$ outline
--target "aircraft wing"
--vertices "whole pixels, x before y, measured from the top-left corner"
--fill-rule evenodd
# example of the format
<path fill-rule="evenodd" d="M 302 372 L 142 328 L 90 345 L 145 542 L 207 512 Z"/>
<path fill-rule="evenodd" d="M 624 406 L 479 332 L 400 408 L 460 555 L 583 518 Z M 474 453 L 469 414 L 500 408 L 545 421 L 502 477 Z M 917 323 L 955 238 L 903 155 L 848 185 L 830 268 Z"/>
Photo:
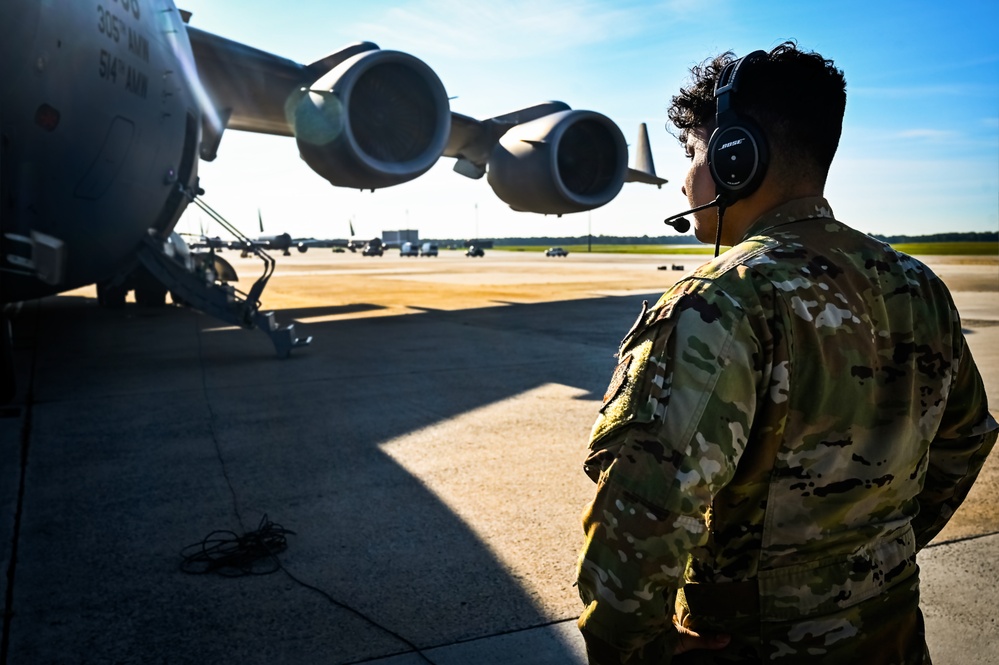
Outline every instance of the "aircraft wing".
<path fill-rule="evenodd" d="M 381 50 L 372 42 L 356 42 L 307 66 L 187 25 L 198 76 L 204 91 L 205 117 L 201 157 L 213 160 L 225 128 L 295 137 L 303 161 L 333 185 L 372 190 L 412 180 L 427 171 L 442 156 L 456 158 L 455 171 L 473 179 L 486 175 L 495 194 L 516 210 L 558 215 L 597 208 L 613 199 L 626 181 L 662 184 L 652 171 L 628 168 L 628 148 L 618 126 L 598 112 L 573 110 L 562 102 L 545 102 L 481 121 L 452 111 L 442 82 L 423 61 L 402 52 Z"/>
<path fill-rule="evenodd" d="M 201 157 L 209 161 L 214 158 L 222 132 L 225 128 L 285 136 L 294 136 L 287 111 L 292 101 L 300 95 L 301 88 L 308 86 L 343 61 L 356 54 L 378 49 L 377 45 L 367 42 L 352 44 L 309 65 L 305 65 L 187 25 L 187 30 L 196 64 L 199 79 L 205 94 L 204 100 L 210 118 L 213 111 L 218 120 L 218 126 L 205 126 L 206 133 L 215 138 L 213 148 Z"/>
<path fill-rule="evenodd" d="M 485 174 L 487 165 L 493 150 L 503 135 L 517 125 L 559 112 L 568 111 L 570 107 L 562 102 L 546 102 L 481 121 L 471 117 L 452 112 L 451 131 L 443 155 L 458 159 L 454 170 L 464 175 L 477 179 Z"/>
<path fill-rule="evenodd" d="M 211 104 L 226 120 L 226 127 L 242 130 L 292 136 L 293 132 L 287 122 L 282 101 L 300 87 L 315 79 L 306 66 L 192 27 L 187 28 L 200 80 Z"/>

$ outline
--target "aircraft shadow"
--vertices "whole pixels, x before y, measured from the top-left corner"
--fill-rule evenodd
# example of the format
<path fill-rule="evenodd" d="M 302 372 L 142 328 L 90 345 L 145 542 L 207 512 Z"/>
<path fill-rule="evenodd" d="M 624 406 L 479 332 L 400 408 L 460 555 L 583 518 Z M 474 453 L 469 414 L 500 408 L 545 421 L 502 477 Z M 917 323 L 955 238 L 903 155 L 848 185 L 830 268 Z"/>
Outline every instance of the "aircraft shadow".
<path fill-rule="evenodd" d="M 435 468 L 461 456 L 472 440 L 435 441 L 435 428 L 553 383 L 574 388 L 577 399 L 600 400 L 613 367 L 616 345 L 640 309 L 641 295 L 325 322 L 301 326 L 316 341 L 284 362 L 274 359 L 263 334 L 236 330 L 213 330 L 210 318 L 176 307 L 139 315 L 129 309 L 110 312 L 58 298 L 46 300 L 14 327 L 19 367 L 33 372 L 29 458 L 14 591 L 11 651 L 12 661 L 147 662 L 164 656 L 169 662 L 295 662 L 349 663 L 407 651 L 406 645 L 364 619 L 281 575 L 236 580 L 187 576 L 177 572 L 178 551 L 216 529 L 254 528 L 263 513 L 295 533 L 281 560 L 292 574 L 424 649 L 574 618 L 574 613 L 555 615 L 531 585 L 517 578 L 478 533 L 497 525 L 470 524 L 391 454 L 397 445 L 425 446 Z M 522 460 L 504 460 L 500 449 L 495 465 L 446 472 L 474 477 L 517 476 Z M 278 320 L 319 316 L 333 308 L 278 310 Z M 499 437 L 518 438 L 516 421 L 484 424 Z M 563 563 L 571 570 L 577 542 L 570 543 Z M 508 497 L 477 497 L 502 509 Z M 551 470 L 556 475 L 576 474 L 577 467 Z M 545 465 L 544 449 L 529 463 Z M 516 526 L 500 538 L 519 539 Z M 573 662 L 567 645 L 561 661 Z"/>
<path fill-rule="evenodd" d="M 291 308 L 280 310 L 273 310 L 277 313 L 280 312 L 278 319 L 280 323 L 288 323 L 295 319 L 302 319 L 370 312 L 387 309 L 383 306 L 369 303 L 354 303 L 345 305 L 297 308 Z"/>

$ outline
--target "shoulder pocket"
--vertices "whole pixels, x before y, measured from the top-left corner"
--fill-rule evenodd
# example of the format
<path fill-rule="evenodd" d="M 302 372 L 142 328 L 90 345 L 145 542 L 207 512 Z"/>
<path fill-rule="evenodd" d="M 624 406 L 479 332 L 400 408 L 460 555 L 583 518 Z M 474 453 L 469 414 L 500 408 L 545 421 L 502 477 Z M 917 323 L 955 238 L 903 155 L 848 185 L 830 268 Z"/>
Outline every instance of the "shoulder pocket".
<path fill-rule="evenodd" d="M 621 351 L 620 361 L 615 369 L 605 394 L 600 412 L 591 432 L 590 443 L 591 450 L 597 449 L 601 439 L 620 427 L 631 424 L 650 422 L 664 413 L 669 394 L 669 378 L 667 374 L 667 345 L 674 326 L 669 316 L 670 303 L 662 310 L 657 311 L 652 321 L 643 329 L 639 329 L 629 336 Z"/>

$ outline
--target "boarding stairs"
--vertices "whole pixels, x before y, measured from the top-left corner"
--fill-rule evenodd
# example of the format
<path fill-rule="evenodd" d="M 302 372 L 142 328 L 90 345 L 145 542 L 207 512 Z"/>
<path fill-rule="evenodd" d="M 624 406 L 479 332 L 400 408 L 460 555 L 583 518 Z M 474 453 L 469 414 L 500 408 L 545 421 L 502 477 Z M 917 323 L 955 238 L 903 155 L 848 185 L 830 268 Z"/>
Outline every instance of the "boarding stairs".
<path fill-rule="evenodd" d="M 138 252 L 138 259 L 148 271 L 167 287 L 173 298 L 197 310 L 233 325 L 246 329 L 258 328 L 270 337 L 280 358 L 287 358 L 293 349 L 310 345 L 312 337 L 297 337 L 293 324 L 282 326 L 276 321 L 274 311 L 260 312 L 260 297 L 274 270 L 275 260 L 261 247 L 240 232 L 198 197 L 192 197 L 193 201 L 215 221 L 236 237 L 243 247 L 260 258 L 264 265 L 263 273 L 246 294 L 225 281 L 233 278 L 216 269 L 213 261 L 180 252 L 171 243 L 152 233 L 145 238 Z M 213 248 L 207 256 L 214 258 Z"/>

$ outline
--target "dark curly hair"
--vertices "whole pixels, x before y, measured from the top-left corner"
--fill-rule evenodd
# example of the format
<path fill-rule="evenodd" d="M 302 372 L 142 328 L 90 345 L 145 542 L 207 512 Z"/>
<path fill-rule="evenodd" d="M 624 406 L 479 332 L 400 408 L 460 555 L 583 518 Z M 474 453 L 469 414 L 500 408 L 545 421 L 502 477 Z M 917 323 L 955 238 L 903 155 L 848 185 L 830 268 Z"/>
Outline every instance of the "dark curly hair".
<path fill-rule="evenodd" d="M 757 121 L 770 144 L 771 163 L 784 173 L 824 180 L 839 143 L 846 100 L 846 83 L 842 72 L 829 60 L 816 53 L 799 50 L 795 42 L 787 41 L 771 50 L 766 59 L 761 59 L 740 70 L 740 88 L 733 101 L 733 109 Z M 691 129 L 703 127 L 710 131 L 714 129 L 716 110 L 714 94 L 715 84 L 725 66 L 736 59 L 730 50 L 691 68 L 691 84 L 673 97 L 667 112 L 669 120 L 680 131 L 675 135 L 685 145 Z"/>

